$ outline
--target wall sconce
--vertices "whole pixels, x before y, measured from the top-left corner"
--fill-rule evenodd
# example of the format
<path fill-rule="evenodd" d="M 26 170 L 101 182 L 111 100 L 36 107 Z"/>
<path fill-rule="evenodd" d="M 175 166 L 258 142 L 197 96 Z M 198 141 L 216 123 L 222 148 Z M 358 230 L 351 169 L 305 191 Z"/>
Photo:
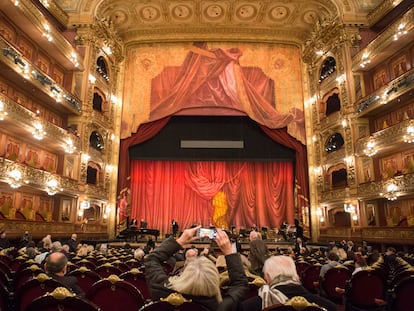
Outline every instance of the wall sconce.
<path fill-rule="evenodd" d="M 83 210 L 81 208 L 78 212 L 77 217 L 78 215 L 78 221 L 82 220 L 82 218 L 84 214 Z"/>
<path fill-rule="evenodd" d="M 393 35 L 393 40 L 396 41 L 402 36 L 407 34 L 407 30 L 405 30 L 405 26 L 404 24 L 400 24 L 397 29 L 397 33 Z"/>
<path fill-rule="evenodd" d="M 59 189 L 59 185 L 58 181 L 55 178 L 51 177 L 46 183 L 46 192 L 51 196 L 55 195 L 59 190 L 62 191 L 62 189 Z"/>
<path fill-rule="evenodd" d="M 70 58 L 75 67 L 78 67 L 79 65 L 78 59 L 77 58 L 77 54 L 74 52 L 72 52 Z"/>
<path fill-rule="evenodd" d="M 352 219 L 355 226 L 356 225 L 358 224 L 358 218 L 357 214 L 352 215 Z"/>
<path fill-rule="evenodd" d="M 5 109 L 3 100 L 0 99 L 0 121 L 3 121 L 8 114 L 7 110 L 6 112 Z"/>
<path fill-rule="evenodd" d="M 377 153 L 378 151 L 376 147 L 376 145 L 372 137 L 371 137 L 367 143 L 366 148 L 365 150 L 364 148 L 364 153 L 369 157 L 371 157 Z"/>
<path fill-rule="evenodd" d="M 15 189 L 19 188 L 22 184 L 22 172 L 18 169 L 14 169 L 8 173 L 9 178 L 8 181 L 9 185 L 13 188 Z"/>
<path fill-rule="evenodd" d="M 46 37 L 49 42 L 50 42 L 54 39 L 53 38 L 50 32 L 50 26 L 46 24 L 44 27 L 44 29 L 43 36 Z"/>
<path fill-rule="evenodd" d="M 318 216 L 320 223 L 324 223 L 325 221 L 323 210 L 323 208 L 319 207 L 318 206 L 316 213 L 317 217 Z"/>
<path fill-rule="evenodd" d="M 369 58 L 369 54 L 365 53 L 362 57 L 360 65 L 361 68 L 365 68 L 367 64 L 371 63 L 371 60 Z"/>
<path fill-rule="evenodd" d="M 344 211 L 348 213 L 352 213 L 351 214 L 355 213 L 355 206 L 353 204 L 349 203 L 344 203 Z"/>
<path fill-rule="evenodd" d="M 81 211 L 82 210 L 89 209 L 90 207 L 90 202 L 88 201 L 82 201 L 80 204 Z"/>

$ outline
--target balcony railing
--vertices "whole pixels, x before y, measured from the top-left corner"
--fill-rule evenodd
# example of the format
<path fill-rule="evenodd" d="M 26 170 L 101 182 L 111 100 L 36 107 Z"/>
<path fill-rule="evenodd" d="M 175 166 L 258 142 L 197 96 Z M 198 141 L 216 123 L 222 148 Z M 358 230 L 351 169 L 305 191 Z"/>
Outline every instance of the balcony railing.
<path fill-rule="evenodd" d="M 363 156 L 365 151 L 364 151 L 367 147 L 368 142 L 372 141 L 375 142 L 375 147 L 378 152 L 382 152 L 386 151 L 391 146 L 395 146 L 396 143 L 404 143 L 404 137 L 407 133 L 407 129 L 413 120 L 407 119 L 387 128 L 374 133 L 369 137 L 365 137 L 358 140 L 355 146 L 355 151 L 359 156 Z"/>
<path fill-rule="evenodd" d="M 388 84 L 380 88 L 370 95 L 362 99 L 355 104 L 355 112 L 361 116 L 367 112 L 372 110 L 381 105 L 386 104 L 397 98 L 403 94 L 408 92 L 414 89 L 414 69 L 412 69 L 394 80 L 389 82 Z"/>

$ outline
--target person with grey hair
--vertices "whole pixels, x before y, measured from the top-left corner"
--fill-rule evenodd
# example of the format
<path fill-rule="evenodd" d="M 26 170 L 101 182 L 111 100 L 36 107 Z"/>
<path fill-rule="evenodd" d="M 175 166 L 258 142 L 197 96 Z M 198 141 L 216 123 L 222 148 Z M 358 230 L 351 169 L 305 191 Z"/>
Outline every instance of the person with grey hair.
<path fill-rule="evenodd" d="M 260 288 L 257 295 L 242 302 L 240 310 L 243 311 L 259 311 L 274 304 L 283 303 L 295 296 L 301 296 L 305 298 L 310 302 L 315 303 L 329 311 L 336 311 L 336 305 L 332 302 L 322 297 L 311 293 L 301 285 L 300 279 L 297 273 L 295 264 L 292 258 L 288 256 L 270 256 L 265 262 L 263 268 L 264 276 L 267 284 Z"/>
<path fill-rule="evenodd" d="M 192 228 L 184 230 L 181 236 L 175 240 L 174 237 L 170 237 L 152 252 L 145 257 L 145 271 L 147 283 L 150 290 L 152 300 L 158 300 L 165 297 L 174 292 L 179 292 L 188 299 L 205 307 L 210 310 L 219 311 L 235 310 L 239 302 L 248 289 L 248 283 L 239 254 L 232 251 L 231 243 L 225 231 L 218 229 L 215 240 L 225 257 L 230 277 L 229 287 L 224 297 L 221 294 L 219 273 L 214 263 L 204 256 L 199 256 L 189 261 L 183 270 L 179 275 L 169 277 L 166 273 L 162 264 L 180 249 L 190 244 L 197 239 L 196 233 L 200 226 Z"/>
<path fill-rule="evenodd" d="M 79 297 L 84 298 L 85 294 L 82 290 L 77 283 L 76 277 L 72 276 L 67 276 L 66 273 L 68 260 L 64 253 L 58 252 L 53 252 L 46 258 L 44 268 L 46 272 L 50 277 L 59 282 L 65 287 L 67 288 Z"/>

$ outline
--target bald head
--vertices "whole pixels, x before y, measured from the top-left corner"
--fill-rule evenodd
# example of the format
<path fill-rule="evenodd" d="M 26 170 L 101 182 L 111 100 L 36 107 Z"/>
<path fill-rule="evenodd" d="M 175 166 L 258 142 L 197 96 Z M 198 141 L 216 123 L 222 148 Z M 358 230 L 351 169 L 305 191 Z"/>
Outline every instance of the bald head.
<path fill-rule="evenodd" d="M 49 254 L 46 259 L 45 265 L 45 269 L 47 273 L 54 274 L 65 274 L 66 272 L 67 262 L 68 262 L 67 258 L 64 253 L 58 252 L 54 252 Z"/>

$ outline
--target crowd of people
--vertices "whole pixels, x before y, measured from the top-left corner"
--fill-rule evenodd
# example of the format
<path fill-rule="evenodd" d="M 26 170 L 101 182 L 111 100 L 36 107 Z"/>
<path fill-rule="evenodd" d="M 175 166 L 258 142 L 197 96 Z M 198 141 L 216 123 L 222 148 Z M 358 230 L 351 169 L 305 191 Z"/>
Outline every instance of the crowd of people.
<path fill-rule="evenodd" d="M 308 291 L 301 283 L 295 263 L 298 258 L 307 255 L 323 258 L 325 262 L 320 270 L 320 279 L 323 279 L 326 272 L 333 267 L 346 261 L 351 261 L 355 264 L 354 274 L 364 270 L 366 266 L 372 264 L 382 255 L 388 260 L 392 260 L 396 252 L 394 248 L 389 247 L 384 255 L 374 250 L 369 253 L 366 244 L 356 248 L 352 241 L 331 242 L 324 248 L 309 248 L 301 237 L 297 237 L 294 247 L 270 251 L 260 232 L 252 230 L 249 235 L 249 247 L 243 252 L 241 248 L 237 233 L 216 229 L 215 237 L 211 241 L 211 246 L 200 250 L 192 244 L 201 238 L 197 233 L 201 226 L 195 226 L 184 230 L 180 234 L 176 232 L 157 246 L 153 239 L 148 239 L 147 243 L 134 249 L 128 243 L 124 247 L 130 250 L 131 255 L 144 266 L 147 284 L 153 300 L 167 297 L 170 293 L 178 292 L 211 310 L 247 310 L 251 311 L 260 310 L 276 303 L 283 303 L 294 296 L 300 296 L 331 311 L 336 310 L 335 303 L 324 297 L 323 293 L 315 294 Z M 36 244 L 26 230 L 20 241 L 18 252 L 42 265 L 46 273 L 77 295 L 81 297 L 86 295 L 78 285 L 75 277 L 66 275 L 67 265 L 73 256 L 84 257 L 98 254 L 107 255 L 109 246 L 105 243 L 94 246 L 80 243 L 75 232 L 64 242 L 57 240 L 53 241 L 51 235 L 47 235 Z M 242 299 L 249 289 L 248 282 L 253 279 L 260 281 L 261 286 L 251 299 Z M 10 243 L 6 236 L 6 232 L 2 230 L 0 238 L 0 250 L 10 249 Z M 165 262 L 174 268 L 169 271 L 165 271 Z M 223 292 L 223 284 L 227 290 Z"/>

